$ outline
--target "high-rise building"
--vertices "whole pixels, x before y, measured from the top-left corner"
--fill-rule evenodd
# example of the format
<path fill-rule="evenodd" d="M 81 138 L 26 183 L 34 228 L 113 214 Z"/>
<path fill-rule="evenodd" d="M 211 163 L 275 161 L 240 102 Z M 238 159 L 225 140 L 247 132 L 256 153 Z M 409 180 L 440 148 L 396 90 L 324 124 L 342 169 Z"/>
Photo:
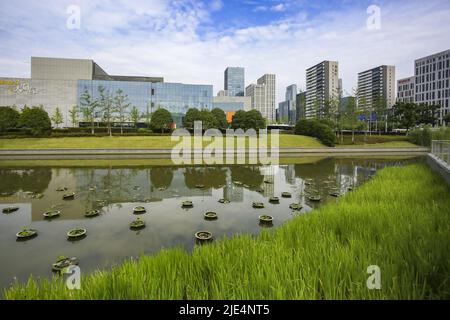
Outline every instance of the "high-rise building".
<path fill-rule="evenodd" d="M 296 114 L 295 123 L 296 123 L 301 119 L 305 118 L 306 116 L 306 91 L 304 91 L 297 94 L 296 99 Z"/>
<path fill-rule="evenodd" d="M 358 85 L 357 100 L 358 108 L 361 109 L 375 110 L 377 106 L 382 107 L 390 108 L 395 105 L 396 100 L 395 91 L 395 66 L 384 65 L 362 72 L 358 74 Z"/>
<path fill-rule="evenodd" d="M 414 76 L 412 77 L 405 78 L 397 81 L 397 101 L 400 102 L 412 103 L 415 102 L 415 78 Z"/>
<path fill-rule="evenodd" d="M 286 88 L 285 101 L 279 103 L 279 106 L 277 116 L 277 121 L 286 124 L 291 124 L 295 123 L 296 119 L 296 105 L 297 89 L 297 85 L 293 84 Z"/>
<path fill-rule="evenodd" d="M 227 91 L 229 96 L 244 96 L 245 90 L 245 69 L 240 67 L 228 67 L 224 73 L 224 90 Z"/>
<path fill-rule="evenodd" d="M 415 62 L 415 102 L 419 104 L 440 105 L 439 118 L 440 123 L 443 124 L 443 119 L 450 111 L 450 50 L 442 52 L 418 59 Z"/>
<path fill-rule="evenodd" d="M 276 76 L 273 74 L 266 74 L 257 80 L 257 84 L 253 84 L 249 85 L 246 89 L 246 96 L 252 97 L 251 98 L 252 109 L 259 110 L 263 117 L 272 122 L 275 118 L 275 109 L 276 87 Z"/>
<path fill-rule="evenodd" d="M 324 108 L 326 103 L 328 103 L 339 98 L 339 78 L 338 61 L 324 61 L 306 70 L 306 103 L 305 118 L 314 118 L 319 116 Z"/>

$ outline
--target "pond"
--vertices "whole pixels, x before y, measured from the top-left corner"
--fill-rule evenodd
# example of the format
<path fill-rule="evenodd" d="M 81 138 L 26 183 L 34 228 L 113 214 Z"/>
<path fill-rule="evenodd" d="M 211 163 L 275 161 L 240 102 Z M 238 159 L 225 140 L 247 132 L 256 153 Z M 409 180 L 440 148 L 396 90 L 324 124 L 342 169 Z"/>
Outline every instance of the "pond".
<path fill-rule="evenodd" d="M 252 166 L 146 167 L 70 168 L 30 167 L 0 168 L 0 210 L 10 207 L 18 207 L 17 211 L 10 213 L 0 213 L 0 287 L 6 287 L 16 279 L 23 281 L 30 276 L 51 277 L 51 265 L 59 255 L 79 258 L 81 272 L 90 272 L 96 269 L 109 267 L 131 257 L 137 257 L 142 254 L 154 254 L 163 248 L 180 247 L 190 251 L 195 245 L 195 233 L 199 231 L 211 231 L 215 240 L 240 233 L 257 234 L 264 228 L 277 227 L 297 215 L 305 214 L 314 208 L 330 201 L 339 201 L 337 195 L 342 195 L 366 182 L 380 169 L 386 166 L 404 165 L 420 159 L 373 159 L 327 158 L 312 163 L 292 164 L 267 167 Z M 38 230 L 38 236 L 26 241 L 18 241 L 15 235 L 25 227 Z M 66 232 L 75 228 L 87 229 L 87 235 L 80 241 L 68 241 Z M 130 223 L 139 217 L 146 223 L 145 229 L 131 230 Z M 42 214 L 50 210 L 60 210 L 60 216 L 47 220 Z M 274 217 L 272 224 L 260 223 L 259 218 L 262 214 Z M 299 203 L 304 208 L 300 211 L 293 211 L 289 205 L 293 203 Z M 207 212 L 217 212 L 217 219 L 204 219 Z M 99 210 L 99 214 L 89 218 L 85 217 L 85 213 L 92 210 Z M 145 207 L 145 213 L 137 215 L 132 211 L 139 206 Z M 193 201 L 193 208 L 182 208 L 183 201 Z M 266 208 L 256 209 L 252 207 L 253 202 L 263 203 Z M 76 197 L 63 200 L 64 194 L 74 192 Z M 269 198 L 279 196 L 279 203 L 270 203 Z M 321 201 L 310 201 L 310 196 L 320 196 Z M 290 194 L 291 198 L 282 197 L 283 191 Z M 222 198 L 231 203 L 219 203 Z"/>

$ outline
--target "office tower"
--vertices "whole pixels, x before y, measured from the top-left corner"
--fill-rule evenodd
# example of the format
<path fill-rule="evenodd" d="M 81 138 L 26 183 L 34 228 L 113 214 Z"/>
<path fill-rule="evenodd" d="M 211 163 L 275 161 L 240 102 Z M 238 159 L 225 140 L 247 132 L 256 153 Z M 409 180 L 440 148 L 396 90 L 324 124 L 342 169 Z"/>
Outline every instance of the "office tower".
<path fill-rule="evenodd" d="M 229 96 L 244 96 L 245 86 L 245 69 L 240 67 L 228 67 L 224 73 L 224 90 L 227 91 Z"/>
<path fill-rule="evenodd" d="M 338 61 L 324 61 L 306 70 L 306 104 L 305 117 L 309 119 L 312 118 L 320 117 L 326 104 L 339 99 L 339 78 Z"/>
<path fill-rule="evenodd" d="M 276 76 L 273 74 L 266 74 L 258 79 L 257 84 L 253 84 L 249 85 L 246 89 L 246 96 L 251 97 L 251 103 L 252 109 L 258 110 L 262 115 L 266 119 L 271 122 L 275 119 L 275 108 L 276 86 Z"/>
<path fill-rule="evenodd" d="M 395 105 L 396 100 L 395 91 L 395 66 L 384 65 L 362 72 L 358 74 L 358 84 L 357 101 L 359 109 L 374 110 L 378 107 L 383 108 L 390 108 Z"/>
<path fill-rule="evenodd" d="M 297 89 L 297 85 L 293 84 L 286 88 L 285 101 L 279 103 L 278 114 L 277 120 L 284 124 L 294 124 L 296 120 L 296 105 Z"/>
<path fill-rule="evenodd" d="M 400 102 L 410 103 L 414 103 L 415 99 L 415 78 L 414 76 L 412 77 L 405 78 L 397 81 L 397 101 Z"/>
<path fill-rule="evenodd" d="M 442 52 L 418 59 L 415 62 L 415 102 L 419 104 L 436 105 L 440 105 L 439 116 L 439 121 L 441 125 L 443 123 L 443 119 L 450 111 L 450 50 Z"/>
<path fill-rule="evenodd" d="M 296 99 L 296 116 L 295 123 L 296 123 L 301 119 L 305 118 L 306 116 L 306 91 L 304 91 L 297 94 Z"/>

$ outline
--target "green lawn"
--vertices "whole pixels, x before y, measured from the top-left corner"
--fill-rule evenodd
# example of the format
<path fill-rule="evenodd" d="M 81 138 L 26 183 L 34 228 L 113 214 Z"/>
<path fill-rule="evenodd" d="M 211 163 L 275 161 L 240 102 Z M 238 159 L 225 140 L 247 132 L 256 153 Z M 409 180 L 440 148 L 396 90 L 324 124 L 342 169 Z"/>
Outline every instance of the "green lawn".
<path fill-rule="evenodd" d="M 121 137 L 116 136 L 112 137 L 77 137 L 55 138 L 35 138 L 13 139 L 0 139 L 0 149 L 89 149 L 160 149 L 171 148 L 177 144 L 177 142 L 172 142 L 170 136 L 147 136 Z M 320 142 L 313 138 L 309 137 L 293 135 L 280 135 L 280 147 L 293 147 L 316 148 L 324 147 Z M 210 142 L 204 142 L 205 146 Z"/>
<path fill-rule="evenodd" d="M 412 166 L 387 168 L 379 172 L 375 178 L 352 193 L 309 214 L 299 216 L 275 230 L 264 231 L 260 236 L 243 235 L 221 240 L 209 245 L 196 247 L 192 254 L 180 249 L 167 249 L 154 256 L 143 256 L 137 261 L 128 261 L 111 269 L 82 276 L 82 290 L 68 291 L 62 279 L 31 279 L 26 283 L 17 283 L 3 293 L 6 299 L 354 299 L 450 299 L 450 186 L 423 164 L 417 164 Z M 375 264 L 381 268 L 381 290 L 368 290 L 366 283 L 368 277 L 367 268 Z"/>
<path fill-rule="evenodd" d="M 393 141 L 389 142 L 377 143 L 362 144 L 358 144 L 340 145 L 336 145 L 337 148 L 397 148 L 418 147 L 418 146 L 410 142 L 406 141 Z"/>

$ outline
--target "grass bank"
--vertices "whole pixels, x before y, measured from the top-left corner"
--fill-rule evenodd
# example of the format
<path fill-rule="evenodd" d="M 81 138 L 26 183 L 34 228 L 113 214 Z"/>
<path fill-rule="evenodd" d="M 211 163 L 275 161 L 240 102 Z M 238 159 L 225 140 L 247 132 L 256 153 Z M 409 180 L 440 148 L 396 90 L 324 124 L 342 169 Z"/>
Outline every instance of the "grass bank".
<path fill-rule="evenodd" d="M 170 149 L 178 143 L 172 142 L 170 136 L 150 136 L 128 137 L 115 137 L 76 137 L 54 138 L 35 138 L 13 139 L 0 139 L 0 149 Z M 280 135 L 280 147 L 293 147 L 316 148 L 325 147 L 321 143 L 314 138 L 304 136 L 290 135 Z M 204 142 L 205 146 L 212 142 Z"/>
<path fill-rule="evenodd" d="M 418 164 L 406 167 L 384 169 L 372 180 L 352 193 L 309 214 L 297 217 L 276 230 L 267 231 L 256 237 L 244 235 L 218 241 L 214 244 L 195 248 L 191 254 L 179 249 L 164 250 L 154 256 L 144 256 L 136 261 L 128 261 L 107 271 L 98 271 L 82 278 L 82 289 L 78 291 L 68 291 L 62 280 L 31 279 L 26 283 L 17 283 L 3 294 L 6 299 L 446 299 L 450 298 L 450 187 L 437 175 L 424 165 Z M 381 269 L 382 290 L 367 290 L 366 283 L 368 276 L 366 267 L 377 264 Z"/>

